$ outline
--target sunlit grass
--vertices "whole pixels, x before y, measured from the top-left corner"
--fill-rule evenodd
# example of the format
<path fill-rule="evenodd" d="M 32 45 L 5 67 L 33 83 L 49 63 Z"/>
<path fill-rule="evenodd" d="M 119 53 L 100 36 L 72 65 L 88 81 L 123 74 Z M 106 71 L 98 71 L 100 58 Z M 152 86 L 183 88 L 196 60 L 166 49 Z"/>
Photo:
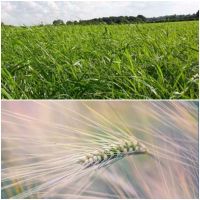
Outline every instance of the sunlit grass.
<path fill-rule="evenodd" d="M 49 26 L 26 28 L 22 28 L 2 27 L 2 98 L 16 99 L 20 98 L 27 99 L 75 99 L 99 99 L 118 98 L 131 99 L 174 99 L 198 99 L 198 21 L 190 22 L 161 23 L 155 24 L 113 25 L 108 26 L 104 25 L 71 26 Z"/>

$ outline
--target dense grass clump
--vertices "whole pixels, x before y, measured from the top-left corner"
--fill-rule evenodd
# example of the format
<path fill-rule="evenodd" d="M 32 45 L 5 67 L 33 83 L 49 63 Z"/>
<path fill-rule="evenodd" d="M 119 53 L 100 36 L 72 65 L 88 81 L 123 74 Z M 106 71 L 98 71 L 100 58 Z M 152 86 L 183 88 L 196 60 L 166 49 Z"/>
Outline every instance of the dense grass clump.
<path fill-rule="evenodd" d="M 118 25 L 91 25 L 83 26 L 79 25 L 57 26 L 47 26 L 26 28 L 20 27 L 2 27 L 2 98 L 6 98 L 16 99 L 20 98 L 25 99 L 62 99 L 66 98 L 85 99 L 107 99 L 111 98 L 120 99 L 167 99 L 171 98 L 179 99 L 198 98 L 198 22 L 195 21 L 191 22 L 182 22 L 150 24 Z"/>

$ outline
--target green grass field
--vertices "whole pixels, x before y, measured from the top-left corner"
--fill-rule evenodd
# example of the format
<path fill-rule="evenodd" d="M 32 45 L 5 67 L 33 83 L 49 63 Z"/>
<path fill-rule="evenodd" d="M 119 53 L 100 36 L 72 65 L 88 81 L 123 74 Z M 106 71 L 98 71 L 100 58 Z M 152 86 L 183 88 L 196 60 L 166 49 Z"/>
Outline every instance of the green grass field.
<path fill-rule="evenodd" d="M 198 98 L 198 70 L 199 66 L 198 61 L 198 56 L 199 52 L 198 48 L 198 21 L 191 22 L 183 22 L 129 25 L 92 25 L 82 26 L 78 25 L 60 26 L 46 26 L 27 28 L 2 26 L 2 98 L 8 99 L 99 99 L 170 99 L 193 99 Z"/>

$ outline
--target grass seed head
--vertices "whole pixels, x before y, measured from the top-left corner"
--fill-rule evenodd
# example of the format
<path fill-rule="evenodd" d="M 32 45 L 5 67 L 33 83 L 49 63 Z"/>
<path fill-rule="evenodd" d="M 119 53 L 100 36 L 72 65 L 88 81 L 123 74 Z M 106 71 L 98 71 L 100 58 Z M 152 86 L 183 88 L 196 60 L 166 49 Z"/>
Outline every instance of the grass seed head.
<path fill-rule="evenodd" d="M 147 149 L 145 145 L 140 143 L 139 142 L 135 140 L 130 140 L 132 141 L 122 141 L 116 145 L 117 144 L 112 144 L 101 149 L 87 155 L 79 160 L 78 163 L 81 164 L 86 167 L 90 167 L 102 163 L 106 162 L 108 160 L 113 160 L 119 157 L 122 158 L 123 158 L 126 156 L 132 155 L 140 153 L 147 153 Z"/>

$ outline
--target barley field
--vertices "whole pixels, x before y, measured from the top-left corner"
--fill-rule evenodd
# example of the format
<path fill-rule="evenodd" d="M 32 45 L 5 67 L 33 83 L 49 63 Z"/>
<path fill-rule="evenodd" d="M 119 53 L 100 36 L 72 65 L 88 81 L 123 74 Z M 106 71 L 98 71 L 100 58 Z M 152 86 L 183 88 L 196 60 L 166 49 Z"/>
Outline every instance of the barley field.
<path fill-rule="evenodd" d="M 198 133 L 198 110 L 199 106 L 197 101 L 103 101 L 57 101 L 2 101 L 2 149 L 1 194 L 3 199 L 14 198 L 50 199 L 81 198 L 131 199 L 136 198 L 167 198 L 190 199 L 199 197 L 199 192 Z"/>
<path fill-rule="evenodd" d="M 116 25 L 81 25 L 18 27 L 14 27 L 2 26 L 2 63 L 2 98 L 7 99 L 111 99 L 194 99 L 198 98 L 198 82 L 199 78 L 198 73 L 198 52 L 198 21 L 183 22 L 144 24 Z"/>

